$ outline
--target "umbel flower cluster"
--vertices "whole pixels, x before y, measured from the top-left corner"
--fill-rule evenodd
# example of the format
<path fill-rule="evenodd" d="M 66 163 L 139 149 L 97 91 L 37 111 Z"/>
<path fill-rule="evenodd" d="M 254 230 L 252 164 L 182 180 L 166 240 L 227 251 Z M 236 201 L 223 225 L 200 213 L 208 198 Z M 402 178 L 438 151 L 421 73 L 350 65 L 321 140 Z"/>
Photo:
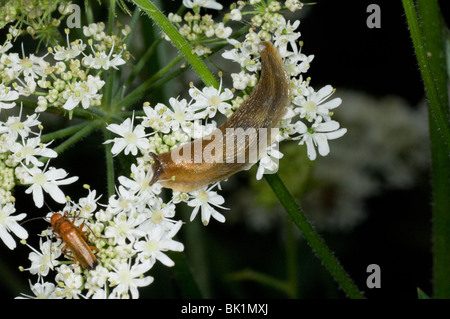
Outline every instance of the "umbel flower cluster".
<path fill-rule="evenodd" d="M 175 264 L 165 253 L 169 251 L 183 251 L 183 244 L 174 239 L 183 224 L 175 210 L 181 202 L 192 208 L 191 221 L 198 215 L 205 226 L 211 218 L 224 223 L 225 198 L 220 195 L 220 182 L 188 193 L 172 192 L 170 200 L 163 201 L 161 184 L 150 185 L 153 175 L 150 153 L 162 154 L 185 142 L 208 135 L 217 127 L 216 114 L 230 116 L 245 100 L 258 82 L 260 41 L 270 41 L 275 45 L 284 62 L 291 81 L 291 102 L 281 124 L 277 141 L 294 140 L 306 146 L 308 157 L 313 161 L 319 155 L 326 156 L 330 151 L 328 140 L 339 138 L 347 132 L 333 118 L 333 110 L 341 104 L 341 98 L 331 98 L 335 90 L 329 85 L 317 90 L 310 85 L 310 78 L 303 78 L 315 56 L 302 53 L 299 28 L 300 21 L 287 21 L 282 12 L 302 10 L 303 5 L 299 0 L 275 1 L 239 1 L 232 4 L 219 23 L 208 12 L 224 9 L 218 0 L 184 0 L 183 5 L 187 8 L 182 16 L 172 13 L 167 16 L 200 56 L 211 55 L 213 43 L 228 42 L 221 57 L 239 71 L 231 73 L 232 88 L 196 87 L 191 83 L 183 98 L 177 94 L 165 103 L 151 104 L 146 102 L 139 108 L 121 114 L 119 107 L 111 117 L 111 106 L 104 102 L 109 73 L 123 70 L 131 55 L 124 43 L 131 27 L 123 26 L 114 34 L 109 34 L 102 22 L 83 26 L 83 38 L 73 39 L 69 29 L 65 29 L 64 40 L 49 46 L 45 55 L 25 54 L 19 40 L 26 29 L 24 20 L 19 24 L 9 25 L 9 36 L 0 48 L 0 107 L 7 116 L 0 124 L 0 238 L 11 249 L 17 247 L 13 234 L 31 249 L 28 263 L 20 269 L 37 277 L 30 284 L 33 295 L 24 293 L 22 297 L 45 298 L 139 298 L 139 288 L 152 284 L 151 268 L 157 263 L 170 267 Z M 47 112 L 71 119 L 75 117 L 87 120 L 88 125 L 71 127 L 58 132 L 70 136 L 78 128 L 93 129 L 105 126 L 111 137 L 103 142 L 114 156 L 133 155 L 129 175 L 116 177 L 115 193 L 106 198 L 84 183 L 88 195 L 73 201 L 61 186 L 76 182 L 78 177 L 70 176 L 70 168 L 55 168 L 49 163 L 60 154 L 59 146 L 51 149 L 53 139 L 40 120 L 41 114 Z M 56 226 L 47 228 L 39 236 L 39 248 L 25 242 L 30 235 L 19 221 L 26 220 L 27 212 L 16 212 L 14 194 L 23 190 L 32 197 L 35 207 L 43 207 L 45 195 L 65 206 L 59 211 L 69 222 L 71 227 L 92 249 L 96 259 L 95 267 L 81 267 L 78 256 Z M 256 178 L 261 179 L 264 174 L 275 172 L 283 155 L 274 144 L 269 147 L 258 163 Z M 241 38 L 234 37 L 236 25 L 242 26 L 245 18 L 247 29 Z M 62 16 L 68 14 L 67 4 L 59 8 Z M 35 8 L 45 8 L 44 1 L 33 3 Z M 55 212 L 44 216 L 48 221 Z"/>

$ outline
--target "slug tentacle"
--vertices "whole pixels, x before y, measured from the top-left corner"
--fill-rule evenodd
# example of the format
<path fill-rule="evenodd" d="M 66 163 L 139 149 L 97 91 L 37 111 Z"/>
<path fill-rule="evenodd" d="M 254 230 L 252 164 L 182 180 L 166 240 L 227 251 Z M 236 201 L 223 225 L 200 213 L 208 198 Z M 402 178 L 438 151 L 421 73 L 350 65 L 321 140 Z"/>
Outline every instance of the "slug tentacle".
<path fill-rule="evenodd" d="M 211 134 L 207 136 L 182 145 L 168 152 L 157 155 L 151 153 L 152 159 L 153 178 L 150 185 L 158 181 L 165 187 L 176 191 L 189 192 L 224 179 L 240 171 L 247 169 L 257 162 L 274 139 L 278 132 L 279 123 L 286 112 L 286 108 L 290 101 L 290 81 L 281 57 L 271 42 L 261 42 L 261 73 L 259 82 L 249 98 L 221 125 Z"/>

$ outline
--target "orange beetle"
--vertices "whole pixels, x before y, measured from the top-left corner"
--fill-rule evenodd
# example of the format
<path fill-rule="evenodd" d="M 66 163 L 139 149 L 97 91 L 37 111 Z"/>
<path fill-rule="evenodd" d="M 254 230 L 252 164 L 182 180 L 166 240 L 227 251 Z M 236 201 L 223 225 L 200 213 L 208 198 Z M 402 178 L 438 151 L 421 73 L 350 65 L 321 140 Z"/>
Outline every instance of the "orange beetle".
<path fill-rule="evenodd" d="M 53 214 L 50 221 L 53 231 L 57 233 L 59 238 L 60 238 L 64 241 L 65 245 L 62 249 L 62 251 L 65 255 L 67 248 L 71 251 L 74 259 L 74 263 L 79 262 L 82 267 L 87 269 L 92 270 L 99 264 L 93 252 L 93 250 L 99 251 L 95 246 L 89 244 L 87 239 L 86 232 L 82 230 L 85 225 L 84 222 L 78 227 L 74 225 L 75 220 L 71 221 L 67 218 L 68 213 L 67 212 L 63 214 L 57 213 Z"/>

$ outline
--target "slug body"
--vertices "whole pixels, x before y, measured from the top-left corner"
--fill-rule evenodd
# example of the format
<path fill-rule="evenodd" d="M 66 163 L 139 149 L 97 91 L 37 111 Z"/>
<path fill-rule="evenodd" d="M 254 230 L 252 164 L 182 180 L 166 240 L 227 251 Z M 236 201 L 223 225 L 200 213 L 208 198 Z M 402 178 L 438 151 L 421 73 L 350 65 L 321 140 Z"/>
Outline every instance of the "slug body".
<path fill-rule="evenodd" d="M 52 214 L 51 221 L 50 221 L 53 229 L 64 242 L 66 245 L 62 248 L 64 254 L 67 249 L 69 249 L 74 259 L 74 263 L 79 262 L 82 267 L 91 270 L 95 269 L 98 263 L 97 259 L 92 251 L 98 248 L 88 244 L 85 234 L 82 230 L 84 223 L 79 227 L 75 226 L 74 221 L 69 221 L 66 214 L 62 215 L 58 213 Z"/>
<path fill-rule="evenodd" d="M 235 173 L 249 168 L 264 154 L 266 149 L 273 141 L 278 131 L 279 123 L 286 112 L 286 108 L 290 101 L 290 81 L 281 57 L 271 42 L 261 42 L 261 73 L 259 82 L 249 98 L 221 125 L 214 132 L 207 136 L 182 145 L 168 152 L 157 155 L 152 153 L 153 160 L 152 167 L 154 175 L 150 185 L 158 181 L 165 187 L 176 191 L 189 192 L 227 178 Z"/>

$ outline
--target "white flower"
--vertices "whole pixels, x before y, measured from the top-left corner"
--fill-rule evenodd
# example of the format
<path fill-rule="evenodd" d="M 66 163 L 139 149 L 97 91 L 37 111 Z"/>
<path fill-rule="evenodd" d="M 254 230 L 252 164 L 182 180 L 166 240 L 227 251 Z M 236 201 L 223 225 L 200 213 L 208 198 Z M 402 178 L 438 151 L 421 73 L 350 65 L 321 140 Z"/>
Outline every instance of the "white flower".
<path fill-rule="evenodd" d="M 100 23 L 94 23 L 90 24 L 87 26 L 83 26 L 83 33 L 86 37 L 90 37 L 95 35 L 104 31 L 105 27 L 105 24 L 102 22 L 98 22 Z"/>
<path fill-rule="evenodd" d="M 49 240 L 43 243 L 42 242 L 42 238 L 40 238 L 39 247 L 40 245 L 40 251 L 35 250 L 32 246 L 28 246 L 33 250 L 28 257 L 31 262 L 31 266 L 27 270 L 32 274 L 38 274 L 41 276 L 46 276 L 50 270 L 59 263 L 56 259 L 61 255 L 61 250 L 57 244 L 53 245 L 52 241 Z"/>
<path fill-rule="evenodd" d="M 58 46 L 54 48 L 54 52 L 55 50 L 54 56 L 55 60 L 60 61 L 62 60 L 67 61 L 74 59 L 85 49 L 86 45 L 87 44 L 83 44 L 82 40 L 79 39 L 71 44 L 69 41 L 69 33 L 66 33 L 66 36 L 67 48 Z"/>
<path fill-rule="evenodd" d="M 264 174 L 271 174 L 275 173 L 278 169 L 278 160 L 282 158 L 283 154 L 278 150 L 278 143 L 274 143 L 268 147 L 267 152 L 267 153 L 260 158 L 259 164 L 256 176 L 256 180 L 260 180 Z"/>
<path fill-rule="evenodd" d="M 223 8 L 223 6 L 219 3 L 214 0 L 183 0 L 183 5 L 188 8 L 201 7 L 210 8 L 208 9 L 222 10 Z"/>
<path fill-rule="evenodd" d="M 136 209 L 135 204 L 138 200 L 138 197 L 136 196 L 134 191 L 127 189 L 120 184 L 116 191 L 116 194 L 110 196 L 108 202 L 108 211 L 113 214 L 116 215 L 122 212 L 134 213 Z"/>
<path fill-rule="evenodd" d="M 58 186 L 70 184 L 78 180 L 78 177 L 74 177 L 66 178 L 68 174 L 64 169 L 58 169 L 51 167 L 45 172 L 37 167 L 33 167 L 26 170 L 30 175 L 25 176 L 21 182 L 25 185 L 32 185 L 24 192 L 28 194 L 32 193 L 35 204 L 38 208 L 42 207 L 44 202 L 43 191 L 47 192 L 55 201 L 62 204 L 66 203 L 66 199 L 64 194 Z"/>
<path fill-rule="evenodd" d="M 82 82 L 78 82 L 71 84 L 67 90 L 63 92 L 63 96 L 66 100 L 65 105 L 64 103 L 63 108 L 70 111 L 70 110 L 74 109 L 77 105 L 81 103 L 82 107 L 85 109 L 89 108 L 93 99 L 97 99 L 101 97 L 101 94 L 96 93 L 103 87 L 105 83 L 99 76 L 93 77 L 92 75 L 88 75 L 88 79 Z"/>
<path fill-rule="evenodd" d="M 128 295 L 129 290 L 132 298 L 137 299 L 139 295 L 138 287 L 144 287 L 150 285 L 154 279 L 150 276 L 144 277 L 144 274 L 151 268 L 151 264 L 148 260 L 148 262 L 141 264 L 135 264 L 132 266 L 128 263 L 124 262 L 120 264 L 113 268 L 113 272 L 110 272 L 109 279 L 111 286 L 115 286 L 111 293 L 113 295 L 120 297 Z"/>
<path fill-rule="evenodd" d="M 37 114 L 27 115 L 27 119 L 22 123 L 21 118 L 22 108 L 18 116 L 9 116 L 6 122 L 0 122 L 0 134 L 5 133 L 11 136 L 12 139 L 16 140 L 19 135 L 24 138 L 28 136 L 31 131 L 31 127 L 41 124 L 40 121 L 37 120 L 38 116 Z"/>
<path fill-rule="evenodd" d="M 182 226 L 182 222 L 178 221 L 169 231 L 159 225 L 152 224 L 154 225 L 147 233 L 143 239 L 141 239 L 134 244 L 134 248 L 138 255 L 138 260 L 143 260 L 150 259 L 151 264 L 154 264 L 155 260 L 159 260 L 163 265 L 170 267 L 174 266 L 175 263 L 166 255 L 162 252 L 170 250 L 173 251 L 183 251 L 184 247 L 183 244 L 172 239 Z"/>
<path fill-rule="evenodd" d="M 19 93 L 7 87 L 2 83 L 1 85 L 0 83 L 0 109 L 9 109 L 13 108 L 16 104 L 17 103 L 13 102 L 19 98 Z"/>
<path fill-rule="evenodd" d="M 215 184 L 208 189 L 206 187 L 189 193 L 195 198 L 186 203 L 191 207 L 194 207 L 190 218 L 191 222 L 196 216 L 199 210 L 201 209 L 201 218 L 202 222 L 205 226 L 208 225 L 211 216 L 215 219 L 220 222 L 225 222 L 225 217 L 214 209 L 212 206 L 219 207 L 217 208 L 228 209 L 221 206 L 224 202 L 224 198 L 214 191 L 209 190 L 216 185 Z"/>
<path fill-rule="evenodd" d="M 286 70 L 291 77 L 294 77 L 307 72 L 310 66 L 311 61 L 314 59 L 314 55 L 312 55 L 306 56 L 306 55 L 299 52 L 297 53 L 291 53 L 290 51 L 290 53 L 286 55 L 286 57 L 284 61 Z"/>
<path fill-rule="evenodd" d="M 94 52 L 94 56 L 91 55 L 87 56 L 83 59 L 83 63 L 90 68 L 99 69 L 104 68 L 102 69 L 107 70 L 112 67 L 117 70 L 117 66 L 125 64 L 125 62 L 119 54 L 113 54 L 114 46 L 114 42 L 108 55 L 103 51 L 97 52 L 91 47 Z"/>
<path fill-rule="evenodd" d="M 120 138 L 116 138 L 105 141 L 104 144 L 114 142 L 111 152 L 115 155 L 119 154 L 123 149 L 126 156 L 131 152 L 132 155 L 137 155 L 138 149 L 144 153 L 150 145 L 145 133 L 145 128 L 141 125 L 137 125 L 133 130 L 134 115 L 133 119 L 127 118 L 121 125 L 115 124 L 111 124 L 107 126 L 107 129 L 116 134 L 121 136 Z"/>
<path fill-rule="evenodd" d="M 127 241 L 133 243 L 136 239 L 141 237 L 145 235 L 144 232 L 136 228 L 138 226 L 145 221 L 146 217 L 144 214 L 127 214 L 123 212 L 115 216 L 112 223 L 106 227 L 104 237 L 107 238 L 113 238 L 114 242 L 120 245 L 124 245 Z"/>
<path fill-rule="evenodd" d="M 4 45 L 0 45 L 0 54 L 4 54 L 5 53 L 14 46 L 12 44 L 9 40 L 7 40 Z"/>
<path fill-rule="evenodd" d="M 21 85 L 17 84 L 16 89 L 20 96 L 21 95 L 25 96 L 29 96 L 34 93 L 35 93 L 37 84 L 34 78 L 30 77 L 26 77 L 23 82 L 20 78 L 17 78 L 18 82 L 23 85 Z M 25 80 L 25 84 L 24 82 Z"/>
<path fill-rule="evenodd" d="M 50 158 L 57 158 L 57 153 L 53 150 L 45 147 L 51 143 L 45 144 L 41 144 L 39 136 L 34 138 L 30 138 L 23 140 L 22 144 L 16 143 L 11 146 L 11 150 L 17 158 L 18 161 L 24 161 L 25 165 L 29 165 L 31 162 L 35 166 L 41 166 L 45 165 L 35 157 L 37 156 L 42 156 Z"/>
<path fill-rule="evenodd" d="M 11 250 L 15 248 L 16 244 L 13 238 L 8 232 L 13 232 L 17 236 L 22 239 L 28 238 L 28 232 L 21 226 L 16 222 L 25 218 L 27 214 L 23 213 L 16 216 L 11 216 L 15 211 L 14 204 L 10 203 L 3 205 L 0 202 L 0 238 L 6 245 Z"/>
<path fill-rule="evenodd" d="M 230 11 L 230 16 L 231 20 L 236 21 L 241 21 L 242 19 L 242 14 L 240 10 L 236 8 Z"/>
<path fill-rule="evenodd" d="M 131 166 L 131 171 L 132 179 L 122 176 L 118 177 L 119 182 L 124 186 L 130 191 L 135 194 L 136 193 L 140 193 L 149 192 L 149 194 L 153 193 L 158 194 L 161 192 L 161 187 L 160 183 L 156 183 L 150 187 L 150 182 L 152 179 L 153 173 L 151 170 L 147 172 L 143 166 L 137 166 L 133 163 Z"/>
<path fill-rule="evenodd" d="M 55 281 L 58 282 L 58 286 L 56 294 L 62 296 L 66 298 L 71 298 L 78 299 L 82 289 L 83 283 L 83 277 L 81 274 L 81 267 L 72 268 L 71 266 L 63 264 L 56 268 L 58 273 L 55 277 Z"/>
<path fill-rule="evenodd" d="M 171 228 L 175 222 L 175 221 L 171 219 L 175 216 L 175 204 L 171 203 L 167 204 L 163 202 L 161 198 L 157 198 L 153 204 L 148 208 L 145 209 L 146 214 L 149 218 L 143 223 L 139 226 L 139 230 L 146 232 L 150 231 L 154 225 L 158 225 L 163 227 L 167 229 Z"/>
<path fill-rule="evenodd" d="M 56 298 L 55 291 L 55 286 L 53 283 L 47 282 L 43 282 L 43 278 L 41 276 L 41 282 L 37 282 L 36 284 L 32 285 L 31 281 L 29 281 L 31 291 L 35 295 L 33 296 L 28 295 L 24 294 L 20 294 L 23 296 L 19 296 L 15 298 L 18 299 L 52 299 Z"/>
<path fill-rule="evenodd" d="M 299 145 L 306 143 L 307 149 L 307 153 L 310 160 L 315 160 L 316 154 L 315 146 L 317 146 L 319 154 L 322 156 L 327 156 L 330 150 L 328 144 L 328 140 L 336 139 L 344 135 L 348 131 L 344 128 L 339 128 L 340 126 L 338 122 L 333 120 L 326 122 L 313 124 L 309 130 L 303 122 L 299 121 L 295 124 L 296 129 L 297 133 L 302 134 L 298 137 L 293 139 L 300 139 Z"/>
<path fill-rule="evenodd" d="M 166 134 L 170 132 L 171 125 L 170 121 L 166 121 L 163 119 L 164 115 L 168 109 L 164 104 L 159 103 L 154 107 L 148 106 L 144 106 L 143 108 L 145 115 L 144 117 L 137 117 L 142 119 L 142 125 L 145 127 L 150 127 L 155 131 L 159 131 Z"/>
<path fill-rule="evenodd" d="M 188 134 L 191 138 L 195 139 L 207 136 L 211 134 L 217 127 L 216 122 L 214 121 L 205 125 L 202 125 L 200 121 L 196 119 L 193 123 L 189 128 L 189 130 Z"/>
<path fill-rule="evenodd" d="M 255 86 L 257 80 L 255 74 L 249 74 L 243 71 L 239 72 L 241 73 L 232 73 L 231 75 L 233 82 L 233 87 L 238 90 L 242 90 L 246 89 L 249 85 L 251 87 Z"/>
<path fill-rule="evenodd" d="M 170 104 L 173 109 L 171 125 L 173 131 L 177 131 L 180 127 L 184 132 L 188 132 L 187 126 L 190 125 L 190 121 L 194 118 L 194 114 L 190 106 L 187 105 L 187 102 L 184 98 L 180 101 L 174 98 L 170 98 L 169 101 Z"/>
<path fill-rule="evenodd" d="M 89 188 L 89 193 L 87 197 L 81 198 L 79 200 L 77 205 L 79 209 L 80 213 L 79 217 L 84 218 L 90 218 L 97 207 L 97 202 L 101 196 L 101 194 L 99 197 L 95 198 L 96 194 L 96 190 L 90 190 Z"/>
<path fill-rule="evenodd" d="M 95 269 L 90 271 L 90 275 L 87 279 L 85 286 L 85 288 L 89 290 L 86 296 L 90 298 L 91 294 L 93 299 L 107 299 L 106 290 L 101 288 L 106 288 L 106 284 L 108 280 L 109 270 L 105 268 L 100 265 L 98 265 Z"/>
<path fill-rule="evenodd" d="M 329 111 L 339 106 L 342 102 L 341 98 L 336 98 L 329 101 L 325 102 L 334 92 L 333 86 L 329 85 L 325 86 L 316 92 L 313 88 L 309 87 L 302 93 L 306 96 L 299 95 L 293 99 L 293 104 L 300 106 L 293 110 L 300 115 L 300 118 L 305 118 L 310 122 L 314 121 L 319 122 L 323 119 L 323 120 L 328 121 L 331 119 Z"/>
<path fill-rule="evenodd" d="M 287 44 L 290 43 L 293 49 L 297 51 L 297 46 L 296 41 L 300 36 L 300 32 L 294 32 L 295 29 L 297 29 L 300 23 L 300 20 L 296 20 L 291 26 L 291 21 L 285 21 L 284 17 L 280 17 L 277 21 L 279 25 L 275 32 L 274 39 L 274 44 L 278 49 L 281 56 L 284 57 L 287 51 Z"/>
<path fill-rule="evenodd" d="M 215 27 L 214 31 L 217 37 L 223 39 L 227 39 L 232 33 L 233 29 L 230 27 L 225 27 L 223 23 L 222 22 L 218 24 Z"/>
<path fill-rule="evenodd" d="M 304 4 L 299 0 L 286 0 L 285 6 L 291 11 L 293 12 L 302 8 Z"/>
<path fill-rule="evenodd" d="M 189 95 L 196 101 L 190 105 L 192 109 L 197 111 L 200 110 L 201 112 L 195 115 L 196 119 L 203 118 L 207 116 L 211 118 L 215 116 L 217 110 L 223 114 L 227 114 L 228 110 L 231 109 L 231 105 L 225 101 L 229 100 L 233 98 L 233 94 L 230 89 L 225 89 L 221 94 L 221 84 L 218 90 L 213 87 L 206 87 L 201 91 L 194 87 L 189 90 Z"/>
<path fill-rule="evenodd" d="M 25 78 L 31 77 L 33 78 L 46 77 L 45 70 L 49 67 L 49 63 L 44 60 L 43 57 L 38 57 L 31 53 L 29 57 L 24 57 L 23 59 L 19 59 L 19 63 L 16 66 L 18 73 L 22 72 Z"/>
<path fill-rule="evenodd" d="M 236 43 L 235 46 L 238 47 L 230 50 L 225 50 L 222 54 L 222 58 L 229 59 L 238 63 L 242 68 L 246 68 L 250 72 L 254 72 L 258 70 L 261 65 L 259 59 L 252 56 L 253 51 L 251 47 L 246 45 L 247 44 Z"/>

